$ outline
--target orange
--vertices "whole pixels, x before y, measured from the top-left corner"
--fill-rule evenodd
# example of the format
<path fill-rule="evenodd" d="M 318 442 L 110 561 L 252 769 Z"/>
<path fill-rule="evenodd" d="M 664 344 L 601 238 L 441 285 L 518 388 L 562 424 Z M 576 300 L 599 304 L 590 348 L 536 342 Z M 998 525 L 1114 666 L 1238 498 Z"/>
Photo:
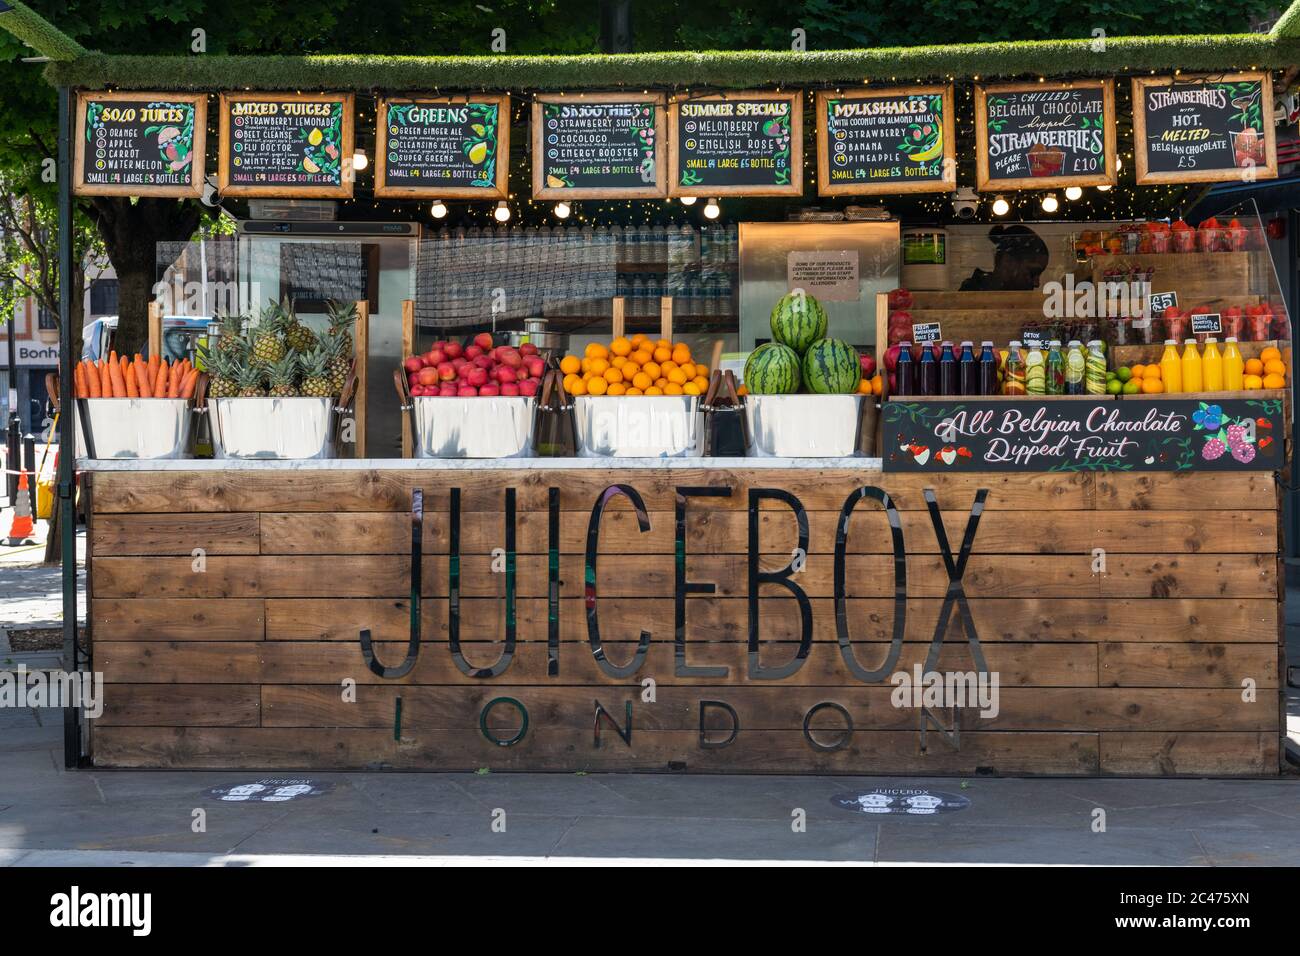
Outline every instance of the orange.
<path fill-rule="evenodd" d="M 628 396 L 639 396 L 644 394 L 641 388 L 634 387 L 627 387 L 625 394 Z"/>
<path fill-rule="evenodd" d="M 653 384 L 653 380 L 648 374 L 643 371 L 639 371 L 632 377 L 632 385 L 639 390 L 643 390 L 649 387 Z"/>
<path fill-rule="evenodd" d="M 565 391 L 574 394 L 575 392 L 575 384 L 581 381 L 580 377 L 575 373 L 570 373 L 565 376 L 563 380 L 563 386 Z"/>
<path fill-rule="evenodd" d="M 644 394 L 647 396 L 662 396 L 663 392 L 660 388 L 652 386 L 644 390 Z"/>
<path fill-rule="evenodd" d="M 705 376 L 701 375 L 697 375 L 692 381 L 702 392 L 706 392 L 709 384 L 709 379 Z"/>
<path fill-rule="evenodd" d="M 746 386 L 742 384 L 738 389 L 737 392 L 739 396 L 744 396 L 749 394 L 748 390 Z"/>
<path fill-rule="evenodd" d="M 1282 355 L 1278 348 L 1270 346 L 1263 349 L 1260 354 L 1259 359 L 1266 364 L 1271 361 L 1281 361 Z"/>
<path fill-rule="evenodd" d="M 872 393 L 876 396 L 881 396 L 883 393 L 883 379 L 878 375 L 872 379 Z"/>
<path fill-rule="evenodd" d="M 628 357 L 620 355 L 611 360 L 611 366 L 614 368 L 621 369 L 628 364 Z"/>
<path fill-rule="evenodd" d="M 1268 374 L 1263 377 L 1262 382 L 1262 387 L 1266 389 L 1283 389 L 1286 385 L 1285 377 L 1281 374 Z"/>
<path fill-rule="evenodd" d="M 1275 374 L 1281 376 L 1285 376 L 1286 372 L 1286 366 L 1280 359 L 1271 359 L 1264 362 L 1264 370 L 1266 374 Z"/>
<path fill-rule="evenodd" d="M 1243 383 L 1246 390 L 1257 390 L 1263 388 L 1263 382 L 1260 376 L 1256 374 L 1245 374 Z"/>
<path fill-rule="evenodd" d="M 1131 377 L 1134 379 L 1140 379 L 1143 377 L 1145 366 L 1141 364 L 1134 364 L 1131 368 Z"/>
<path fill-rule="evenodd" d="M 584 353 L 587 358 L 607 358 L 609 353 L 607 347 L 600 343 L 596 342 L 592 342 L 587 345 Z"/>
<path fill-rule="evenodd" d="M 621 383 L 611 383 L 608 387 L 607 394 L 611 396 L 620 396 L 625 394 L 627 387 Z"/>
<path fill-rule="evenodd" d="M 572 395 L 579 396 L 587 394 L 588 389 L 586 381 L 576 378 L 572 386 L 569 390 Z"/>
<path fill-rule="evenodd" d="M 653 380 L 659 378 L 661 374 L 660 366 L 652 362 L 647 362 L 642 365 L 641 370 Z"/>
<path fill-rule="evenodd" d="M 687 382 L 688 378 L 681 368 L 673 368 L 667 372 L 667 378 L 670 383 L 677 385 L 683 385 Z"/>
<path fill-rule="evenodd" d="M 1264 364 L 1260 359 L 1252 358 L 1245 361 L 1244 370 L 1247 375 L 1260 376 L 1264 373 Z"/>
<path fill-rule="evenodd" d="M 695 378 L 697 374 L 695 365 L 688 361 L 689 362 L 680 363 L 680 368 L 685 375 L 688 381 Z"/>
<path fill-rule="evenodd" d="M 575 356 L 571 355 L 567 355 L 560 361 L 560 370 L 567 375 L 578 373 L 581 368 L 581 361 Z"/>
<path fill-rule="evenodd" d="M 1162 393 L 1164 389 L 1163 383 L 1155 378 L 1145 377 L 1141 386 L 1143 394 L 1155 394 Z"/>
<path fill-rule="evenodd" d="M 673 361 L 680 365 L 689 362 L 691 358 L 690 349 L 684 345 L 680 344 L 675 346 L 672 352 L 671 357 Z"/>
<path fill-rule="evenodd" d="M 624 357 L 628 355 L 632 352 L 632 343 L 627 339 L 623 337 L 614 338 L 609 347 L 610 351 L 617 356 Z"/>
<path fill-rule="evenodd" d="M 657 362 L 662 363 L 671 359 L 673 354 L 671 348 L 659 347 L 653 351 L 653 359 Z"/>
<path fill-rule="evenodd" d="M 638 366 L 643 366 L 651 361 L 653 356 L 650 351 L 640 348 L 629 356 L 630 361 L 635 362 Z"/>
<path fill-rule="evenodd" d="M 608 388 L 608 384 L 603 378 L 597 377 L 593 377 L 587 384 L 588 391 L 591 395 L 598 396 L 606 394 Z"/>
<path fill-rule="evenodd" d="M 580 363 L 580 368 L 583 373 L 587 373 L 590 369 L 590 365 L 592 360 L 589 358 L 583 358 Z"/>
<path fill-rule="evenodd" d="M 681 388 L 684 394 L 692 396 L 698 396 L 702 394 L 700 388 L 693 383 L 695 382 L 688 382 Z"/>
<path fill-rule="evenodd" d="M 695 375 L 707 378 L 709 374 L 709 369 L 705 363 L 698 361 L 694 361 L 695 371 Z"/>
<path fill-rule="evenodd" d="M 656 388 L 664 389 L 669 383 L 666 377 L 661 377 L 656 380 L 654 384 Z"/>
<path fill-rule="evenodd" d="M 615 368 L 609 368 L 604 372 L 603 377 L 606 382 L 610 384 L 622 383 L 624 379 L 623 375 L 619 369 Z"/>
<path fill-rule="evenodd" d="M 671 352 L 673 344 L 670 340 L 664 339 L 660 339 L 655 344 L 656 349 L 661 348 L 667 349 Z"/>
<path fill-rule="evenodd" d="M 664 388 L 664 393 L 667 395 L 679 396 L 683 394 L 683 389 L 681 385 L 669 383 Z"/>
<path fill-rule="evenodd" d="M 1161 380 L 1161 369 L 1159 365 L 1155 364 L 1145 366 L 1143 377 L 1145 379 L 1150 379 Z"/>
<path fill-rule="evenodd" d="M 648 337 L 643 333 L 636 333 L 631 340 L 631 344 L 635 347 L 647 341 Z"/>
<path fill-rule="evenodd" d="M 590 360 L 589 369 L 594 376 L 602 376 L 610 367 L 609 363 L 604 357 L 599 358 L 594 358 Z"/>
<path fill-rule="evenodd" d="M 868 379 L 864 378 L 860 380 L 857 390 L 858 394 L 872 394 L 872 382 Z"/>

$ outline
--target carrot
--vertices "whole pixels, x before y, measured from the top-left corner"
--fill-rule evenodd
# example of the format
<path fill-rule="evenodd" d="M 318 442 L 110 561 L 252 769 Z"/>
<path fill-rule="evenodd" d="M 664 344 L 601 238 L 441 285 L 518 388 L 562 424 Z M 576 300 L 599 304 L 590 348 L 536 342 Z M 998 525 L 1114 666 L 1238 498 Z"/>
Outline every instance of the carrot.
<path fill-rule="evenodd" d="M 108 368 L 112 391 L 111 392 L 112 398 L 123 398 L 127 397 L 126 386 L 121 364 L 116 358 L 116 353 L 112 353 L 108 364 Z"/>
<path fill-rule="evenodd" d="M 98 368 L 91 362 L 87 361 L 83 363 L 88 390 L 88 397 L 93 398 L 100 398 L 102 395 L 99 372 Z"/>
<path fill-rule="evenodd" d="M 140 397 L 145 398 L 152 397 L 152 384 L 149 367 L 143 358 L 137 353 L 134 366 L 136 381 Z"/>
<path fill-rule="evenodd" d="M 182 361 L 174 366 L 170 376 L 167 397 L 171 398 L 175 398 L 179 397 L 179 391 L 182 384 L 185 371 L 185 363 Z"/>
<path fill-rule="evenodd" d="M 74 376 L 75 394 L 76 398 L 80 399 L 89 398 L 88 386 L 85 371 L 84 362 L 79 362 L 74 370 Z"/>
<path fill-rule="evenodd" d="M 166 362 L 161 362 L 153 387 L 153 397 L 162 398 L 167 397 L 168 386 L 170 370 L 170 365 Z"/>
<path fill-rule="evenodd" d="M 112 397 L 112 389 L 109 368 L 109 363 L 104 359 L 99 359 L 99 375 L 101 391 L 101 397 L 107 398 Z"/>
<path fill-rule="evenodd" d="M 125 374 L 124 374 L 127 397 L 132 398 L 139 398 L 140 395 L 137 382 L 135 365 L 130 363 L 124 363 L 125 369 Z"/>
<path fill-rule="evenodd" d="M 189 399 L 193 397 L 199 372 L 197 369 L 191 369 L 186 375 L 181 388 L 179 397 L 185 399 Z"/>

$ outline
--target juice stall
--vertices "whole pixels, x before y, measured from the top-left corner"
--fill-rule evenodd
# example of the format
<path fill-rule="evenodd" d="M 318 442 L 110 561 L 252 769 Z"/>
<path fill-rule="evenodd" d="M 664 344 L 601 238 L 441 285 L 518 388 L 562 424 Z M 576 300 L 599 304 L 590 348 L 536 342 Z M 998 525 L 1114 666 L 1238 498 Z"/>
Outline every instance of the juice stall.
<path fill-rule="evenodd" d="M 76 473 L 88 523 L 87 624 L 69 644 L 70 665 L 104 675 L 104 714 L 69 716 L 69 763 L 97 767 L 1276 776 L 1286 763 L 1280 498 L 1292 445 L 1291 321 L 1263 221 L 1246 202 L 1231 215 L 1195 216 L 1205 183 L 1277 175 L 1274 97 L 1293 82 L 1297 41 L 1286 17 L 1271 36 L 1117 39 L 1099 54 L 1085 40 L 1036 45 L 691 59 L 673 54 L 550 60 L 318 58 L 257 91 L 229 89 L 239 58 L 68 57 L 49 67 L 64 93 L 78 189 L 194 196 L 212 165 L 223 201 L 293 200 L 282 221 L 240 223 L 237 283 L 274 264 L 252 304 L 216 318 L 194 363 L 115 355 L 65 368 L 60 391 L 77 411 Z M 408 252 L 288 250 L 299 210 L 327 203 L 349 229 L 370 218 L 417 222 Z M 113 168 L 122 152 L 96 160 L 97 142 L 132 143 L 140 164 Z"/>

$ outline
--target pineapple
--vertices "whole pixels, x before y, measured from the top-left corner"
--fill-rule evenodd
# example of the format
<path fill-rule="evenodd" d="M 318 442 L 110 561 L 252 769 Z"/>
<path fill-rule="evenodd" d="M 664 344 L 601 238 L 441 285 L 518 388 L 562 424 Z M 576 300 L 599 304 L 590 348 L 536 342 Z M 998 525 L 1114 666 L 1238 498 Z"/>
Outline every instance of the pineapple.
<path fill-rule="evenodd" d="M 322 347 L 302 357 L 302 377 L 301 394 L 305 397 L 328 398 L 338 393 L 330 379 L 330 353 Z"/>
<path fill-rule="evenodd" d="M 209 392 L 210 398 L 233 398 L 239 391 L 236 382 L 237 368 L 233 353 L 218 352 L 209 352 L 205 350 L 202 356 L 207 370 L 211 377 Z"/>
<path fill-rule="evenodd" d="M 336 339 L 332 339 L 327 347 L 329 356 L 328 371 L 329 380 L 335 394 L 341 393 L 352 367 L 351 349 L 345 352 L 343 343 Z"/>
<path fill-rule="evenodd" d="M 341 352 L 347 359 L 351 358 L 353 350 L 352 331 L 355 327 L 357 316 L 355 304 L 351 303 L 346 304 L 334 302 L 330 302 L 327 307 L 328 320 L 329 324 L 328 333 L 330 338 L 339 343 Z"/>
<path fill-rule="evenodd" d="M 296 315 L 291 315 L 285 334 L 285 342 L 290 351 L 305 354 L 314 350 L 318 343 L 318 338 L 314 331 L 300 321 Z"/>
<path fill-rule="evenodd" d="M 258 325 L 252 330 L 252 360 L 264 366 L 269 366 L 283 359 L 286 353 L 285 335 L 288 324 L 288 314 L 279 306 L 273 303 L 259 315 Z"/>
<path fill-rule="evenodd" d="M 218 319 L 219 328 L 215 347 L 218 352 L 227 353 L 233 353 L 242 347 L 244 340 L 244 325 L 247 320 L 245 316 L 233 314 L 225 314 Z"/>
<path fill-rule="evenodd" d="M 269 368 L 270 397 L 277 398 L 286 398 L 295 397 L 299 394 L 297 383 L 301 363 L 297 353 L 290 351 L 281 361 L 276 363 Z"/>
<path fill-rule="evenodd" d="M 242 398 L 259 397 L 266 397 L 266 391 L 264 386 L 265 378 L 265 369 L 255 363 L 244 366 L 239 369 L 236 380 L 238 391 L 236 396 Z"/>

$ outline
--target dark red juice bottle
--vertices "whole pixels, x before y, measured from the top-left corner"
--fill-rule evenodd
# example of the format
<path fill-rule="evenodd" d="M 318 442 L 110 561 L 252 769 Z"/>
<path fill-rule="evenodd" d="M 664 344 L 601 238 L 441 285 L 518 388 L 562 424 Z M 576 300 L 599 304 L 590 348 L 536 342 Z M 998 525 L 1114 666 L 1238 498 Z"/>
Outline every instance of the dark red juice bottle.
<path fill-rule="evenodd" d="M 900 342 L 900 351 L 898 355 L 895 370 L 895 395 L 910 396 L 916 394 L 916 365 L 911 352 L 912 342 Z"/>
<path fill-rule="evenodd" d="M 973 349 L 973 342 L 966 341 L 961 343 L 961 351 L 959 363 L 959 374 L 960 394 L 970 396 L 980 394 L 979 387 L 979 370 Z"/>
<path fill-rule="evenodd" d="M 987 396 L 999 394 L 998 363 L 991 341 L 982 341 L 981 346 L 981 352 L 979 360 L 979 389 L 978 394 Z"/>
<path fill-rule="evenodd" d="M 939 361 L 939 395 L 946 396 L 954 396 L 960 393 L 958 364 L 951 341 L 942 343 Z"/>
<path fill-rule="evenodd" d="M 924 396 L 934 396 L 938 394 L 938 367 L 932 347 L 933 343 L 923 343 L 921 349 L 918 373 L 918 383 L 917 394 Z"/>

